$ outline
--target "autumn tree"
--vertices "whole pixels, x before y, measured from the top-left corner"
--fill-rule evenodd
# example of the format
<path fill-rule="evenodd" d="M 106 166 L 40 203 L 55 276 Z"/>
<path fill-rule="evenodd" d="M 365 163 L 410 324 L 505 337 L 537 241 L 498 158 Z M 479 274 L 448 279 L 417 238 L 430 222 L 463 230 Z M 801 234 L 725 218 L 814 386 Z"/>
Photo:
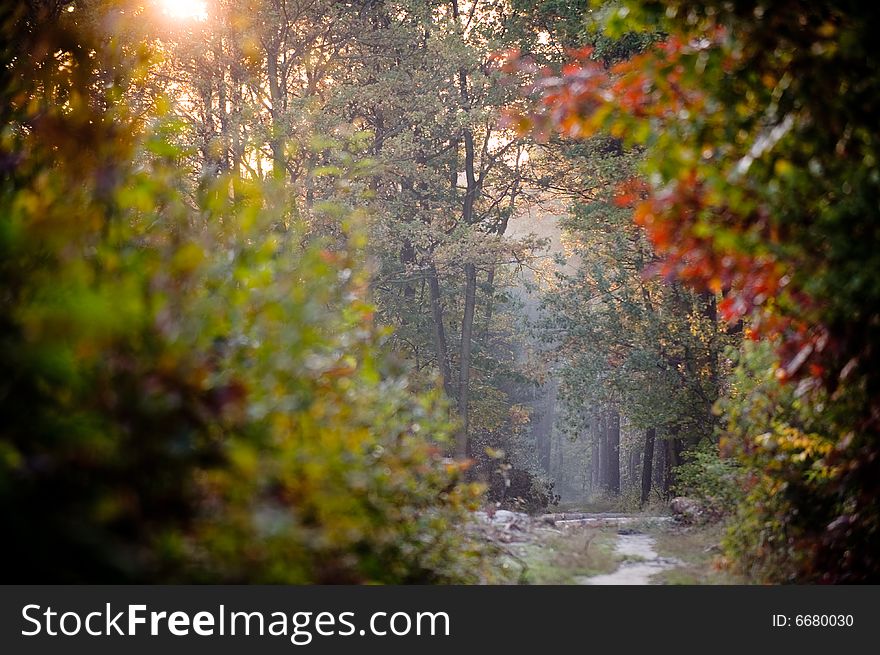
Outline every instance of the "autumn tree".
<path fill-rule="evenodd" d="M 236 171 L 208 175 L 193 149 L 179 143 L 191 127 L 180 122 L 185 99 L 140 92 L 155 80 L 158 55 L 151 42 L 134 37 L 145 24 L 126 3 L 31 2 L 0 8 L 2 113 L 0 216 L 0 512 L 5 524 L 16 536 L 4 550 L 17 563 L 5 578 L 73 582 L 475 582 L 487 579 L 486 551 L 462 530 L 479 499 L 479 488 L 462 483 L 461 468 L 443 460 L 452 429 L 441 394 L 409 390 L 406 371 L 383 347 L 386 331 L 375 323 L 364 253 L 364 215 L 337 205 L 340 228 L 334 239 L 314 234 L 291 208 L 299 196 L 283 201 L 273 180 L 241 179 Z M 212 77 L 214 111 L 219 77 Z"/>
<path fill-rule="evenodd" d="M 504 267 L 526 261 L 539 245 L 535 240 L 506 238 L 507 224 L 525 190 L 525 144 L 513 131 L 499 127 L 500 109 L 517 96 L 511 88 L 500 85 L 494 54 L 508 43 L 507 26 L 517 18 L 505 3 L 447 3 L 434 7 L 414 2 L 376 5 L 369 14 L 374 25 L 352 45 L 349 70 L 328 106 L 328 112 L 370 132 L 372 140 L 369 152 L 377 170 L 370 184 L 370 206 L 374 213 L 372 241 L 379 265 L 374 287 L 382 318 L 396 328 L 392 340 L 425 371 L 435 370 L 447 395 L 455 401 L 460 427 L 455 451 L 459 457 L 482 454 L 469 445 L 473 434 L 489 424 L 485 420 L 472 421 L 473 404 L 492 398 L 505 402 L 498 373 L 510 345 L 492 344 L 494 323 L 503 324 L 504 305 L 497 300 L 508 279 Z M 498 404 L 480 417 L 500 414 Z M 475 398 L 471 390 L 481 388 L 481 398 Z"/>
<path fill-rule="evenodd" d="M 517 94 L 500 83 L 494 54 L 511 44 L 518 15 L 505 3 L 432 4 L 421 2 L 340 3 L 285 0 L 246 3 L 228 0 L 212 5 L 209 18 L 169 32 L 158 25 L 151 33 L 166 57 L 154 74 L 158 87 L 165 89 L 186 131 L 180 141 L 199 144 L 189 157 L 204 179 L 226 179 L 234 196 L 237 179 L 271 179 L 294 216 L 301 217 L 312 233 L 337 238 L 345 218 L 333 209 L 340 204 L 370 209 L 370 254 L 377 267 L 372 289 L 381 321 L 395 328 L 390 343 L 414 364 L 422 385 L 433 370 L 456 407 L 461 426 L 455 451 L 462 457 L 482 453 L 467 446 L 470 434 L 484 431 L 489 421 L 471 422 L 475 402 L 482 418 L 502 416 L 513 403 L 504 400 L 503 377 L 510 364 L 510 344 L 488 343 L 503 331 L 489 326 L 509 324 L 500 294 L 511 277 L 504 267 L 526 262 L 539 245 L 535 240 L 505 238 L 507 224 L 525 190 L 525 140 L 498 125 L 501 108 Z M 478 399 L 471 393 L 475 385 L 485 392 Z"/>
<path fill-rule="evenodd" d="M 743 531 L 732 553 L 764 579 L 838 582 L 875 580 L 880 569 L 876 498 L 878 474 L 877 314 L 880 288 L 877 284 L 877 134 L 874 124 L 880 97 L 876 47 L 877 10 L 848 3 L 735 3 L 631 3 L 608 17 L 611 30 L 648 28 L 668 35 L 660 45 L 611 71 L 586 57 L 546 84 L 540 123 L 581 138 L 601 128 L 647 147 L 645 187 L 627 194 L 664 263 L 659 272 L 678 277 L 700 290 L 723 295 L 718 312 L 735 325 L 742 319 L 751 337 L 768 341 L 777 353 L 771 376 L 778 382 L 794 385 L 801 409 L 788 411 L 784 402 L 768 408 L 779 413 L 769 433 L 758 417 L 729 406 L 728 443 L 751 470 Z M 813 413 L 821 408 L 822 421 L 806 421 L 798 412 Z"/>

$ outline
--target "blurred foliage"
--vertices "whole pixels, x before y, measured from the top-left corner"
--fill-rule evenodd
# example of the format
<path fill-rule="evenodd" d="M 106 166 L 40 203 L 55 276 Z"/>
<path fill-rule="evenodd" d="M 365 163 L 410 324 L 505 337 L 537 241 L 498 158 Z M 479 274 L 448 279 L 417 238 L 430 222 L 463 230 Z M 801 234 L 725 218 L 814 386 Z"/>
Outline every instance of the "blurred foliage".
<path fill-rule="evenodd" d="M 858 570 L 874 556 L 871 541 L 860 539 L 849 541 L 845 560 L 831 563 L 823 558 L 821 542 L 833 535 L 834 523 L 853 509 L 853 500 L 840 493 L 839 484 L 848 464 L 845 459 L 833 462 L 847 452 L 825 435 L 834 434 L 842 427 L 833 419 L 835 413 L 827 394 L 806 395 L 794 386 L 780 382 L 776 374 L 779 367 L 770 344 L 766 342 L 747 342 L 733 371 L 729 395 L 719 403 L 724 425 L 723 451 L 743 464 L 743 499 L 731 521 L 725 546 L 735 568 L 753 578 L 773 582 L 821 582 L 829 580 L 829 573 L 841 570 Z"/>
<path fill-rule="evenodd" d="M 0 371 L 0 512 L 7 535 L 8 580 L 68 582 L 477 582 L 485 579 L 486 554 L 462 532 L 481 490 L 461 482 L 461 466 L 443 459 L 440 445 L 451 430 L 440 394 L 412 392 L 403 369 L 381 352 L 387 333 L 375 326 L 367 296 L 359 216 L 337 207 L 341 232 L 330 246 L 307 236 L 273 185 L 220 176 L 193 199 L 184 192 L 186 150 L 175 145 L 181 124 L 162 117 L 160 97 L 149 111 L 133 111 L 127 99 L 150 67 L 150 52 L 113 37 L 113 3 L 100 3 L 94 21 L 68 21 L 65 2 L 5 3 L 0 10 L 2 54 L 0 97 Z"/>

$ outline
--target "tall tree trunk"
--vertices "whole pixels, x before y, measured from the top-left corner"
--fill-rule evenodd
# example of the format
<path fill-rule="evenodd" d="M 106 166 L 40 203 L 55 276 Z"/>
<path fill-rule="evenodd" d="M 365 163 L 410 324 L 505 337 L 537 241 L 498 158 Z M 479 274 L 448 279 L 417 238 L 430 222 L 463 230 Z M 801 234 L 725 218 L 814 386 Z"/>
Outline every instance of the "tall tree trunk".
<path fill-rule="evenodd" d="M 720 388 L 720 350 L 718 346 L 719 332 L 717 298 L 715 292 L 705 291 L 700 295 L 703 302 L 703 312 L 712 325 L 711 340 L 708 348 L 710 379 L 709 401 L 706 405 L 705 420 L 708 427 L 705 433 L 711 440 L 711 435 L 715 433 L 714 427 L 717 423 L 717 419 L 713 410 L 714 404 L 718 397 Z M 696 447 L 701 439 L 698 438 L 692 445 Z"/>
<path fill-rule="evenodd" d="M 542 471 L 548 475 L 550 474 L 551 460 L 550 461 L 551 451 L 551 443 L 550 434 L 543 431 L 538 432 L 536 442 L 538 459 L 538 463 Z"/>
<path fill-rule="evenodd" d="M 456 438 L 456 454 L 461 457 L 468 455 L 469 423 L 468 409 L 469 401 L 470 366 L 472 343 L 472 337 L 476 298 L 476 264 L 468 261 L 465 265 L 465 293 L 459 356 L 459 367 L 458 408 L 460 420 L 460 428 Z M 479 191 L 479 187 L 475 172 L 475 158 L 474 137 L 472 128 L 469 124 L 462 132 L 462 138 L 465 148 L 465 166 L 466 190 L 462 208 L 462 223 L 468 227 L 475 223 L 474 204 Z M 458 71 L 459 94 L 461 107 L 466 113 L 470 112 L 471 106 L 468 87 L 468 74 L 465 67 L 460 67 Z M 452 5 L 453 15 L 457 23 L 461 17 L 458 1 L 453 0 Z"/>
<path fill-rule="evenodd" d="M 428 282 L 432 313 L 434 342 L 437 364 L 445 392 L 451 400 L 454 396 L 452 385 L 447 344 L 443 319 L 443 314 L 438 276 L 436 269 L 431 263 L 428 274 Z"/>
<path fill-rule="evenodd" d="M 476 266 L 472 263 L 466 263 L 465 268 L 465 287 L 464 310 L 462 322 L 459 364 L 458 409 L 460 421 L 460 427 L 456 440 L 456 455 L 460 457 L 468 456 L 468 441 L 469 419 L 468 412 L 470 387 L 469 383 L 473 325 L 476 299 Z"/>
<path fill-rule="evenodd" d="M 456 440 L 456 454 L 461 457 L 466 456 L 468 450 L 469 424 L 468 410 L 470 385 L 469 386 L 473 327 L 476 301 L 476 266 L 472 261 L 464 265 L 465 279 L 464 310 L 462 319 L 459 364 L 458 409 L 460 421 L 460 427 Z M 478 191 L 474 168 L 474 146 L 473 135 L 470 129 L 466 129 L 464 133 L 465 155 L 465 170 L 467 185 L 462 211 L 462 219 L 465 225 L 472 225 L 474 221 L 474 202 Z M 462 71 L 462 94 L 466 100 L 466 81 Z"/>
<path fill-rule="evenodd" d="M 634 478 L 635 464 L 635 452 L 631 451 L 628 456 L 626 460 L 626 473 L 625 482 L 623 478 L 621 482 L 625 485 Z"/>
<path fill-rule="evenodd" d="M 553 479 L 559 480 L 561 485 L 564 482 L 565 478 L 564 466 L 565 462 L 562 439 L 557 438 L 556 440 L 553 440 L 556 450 L 557 455 L 556 474 Z M 552 433 L 550 437 L 552 441 Z"/>
<path fill-rule="evenodd" d="M 273 178 L 277 180 L 284 179 L 286 171 L 286 163 L 284 155 L 284 141 L 282 135 L 282 118 L 283 114 L 282 103 L 282 82 L 279 78 L 278 59 L 278 48 L 274 44 L 267 48 L 267 73 L 271 105 L 270 114 L 271 118 L 270 135 L 270 148 L 272 152 Z"/>
<path fill-rule="evenodd" d="M 217 158 L 217 166 L 219 174 L 226 174 L 229 170 L 230 130 L 228 91 L 226 76 L 227 65 L 223 50 L 223 40 L 222 36 L 215 42 L 214 55 L 219 65 L 218 74 L 218 98 L 219 140 Z"/>
<path fill-rule="evenodd" d="M 656 428 L 652 427 L 645 431 L 644 451 L 642 458 L 643 466 L 641 480 L 641 490 L 640 503 L 643 507 L 647 502 L 649 498 L 652 486 L 652 471 L 654 455 L 654 448 L 656 436 Z"/>
<path fill-rule="evenodd" d="M 601 488 L 601 470 L 602 468 L 600 434 L 599 424 L 595 414 L 591 414 L 589 422 L 589 433 L 591 448 L 591 477 L 590 492 L 595 495 Z"/>
<path fill-rule="evenodd" d="M 665 496 L 669 497 L 675 485 L 675 469 L 678 465 L 681 451 L 681 440 L 674 435 L 668 438 L 666 444 L 665 471 L 663 489 Z"/>
<path fill-rule="evenodd" d="M 549 389 L 542 387 L 538 391 L 543 393 L 540 401 L 539 419 L 534 424 L 532 432 L 535 438 L 538 462 L 542 470 L 549 475 L 551 471 L 551 449 L 552 427 L 554 418 L 555 398 L 556 388 L 555 384 L 551 384 Z"/>
<path fill-rule="evenodd" d="M 611 493 L 616 494 L 620 494 L 620 416 L 618 410 L 615 408 L 610 411 L 608 422 L 608 488 Z"/>
<path fill-rule="evenodd" d="M 231 151 L 230 155 L 231 159 L 231 167 L 234 177 L 239 180 L 242 176 L 242 163 L 244 156 L 244 146 L 241 134 L 241 116 L 243 104 L 240 73 L 238 69 L 238 65 L 234 64 L 231 68 L 232 84 L 232 95 L 231 136 Z"/>
<path fill-rule="evenodd" d="M 654 487 L 663 490 L 665 486 L 665 481 L 667 450 L 665 440 L 665 438 L 660 438 L 661 444 L 658 446 L 655 441 L 655 458 L 653 475 L 654 483 Z"/>
<path fill-rule="evenodd" d="M 598 419 L 598 426 L 600 457 L 599 488 L 603 494 L 608 492 L 609 488 L 609 441 L 608 418 L 604 409 L 599 412 Z"/>

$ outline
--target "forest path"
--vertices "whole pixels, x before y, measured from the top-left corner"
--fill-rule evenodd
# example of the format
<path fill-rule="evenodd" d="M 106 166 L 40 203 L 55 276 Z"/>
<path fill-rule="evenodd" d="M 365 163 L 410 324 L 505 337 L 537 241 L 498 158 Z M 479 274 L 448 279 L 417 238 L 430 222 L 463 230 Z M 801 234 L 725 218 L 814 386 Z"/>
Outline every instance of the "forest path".
<path fill-rule="evenodd" d="M 560 513 L 536 516 L 500 510 L 492 514 L 478 513 L 480 529 L 485 539 L 498 545 L 507 555 L 503 560 L 503 567 L 512 581 L 524 584 L 627 585 L 660 584 L 713 584 L 738 582 L 715 566 L 724 529 L 721 525 L 699 526 L 683 525 L 666 516 L 606 512 L 596 513 Z"/>
<path fill-rule="evenodd" d="M 577 584 L 590 585 L 649 585 L 653 576 L 664 571 L 680 566 L 682 562 L 676 559 L 662 557 L 655 551 L 656 541 L 652 535 L 620 530 L 618 534 L 618 538 L 614 551 L 622 560 L 617 570 L 611 573 L 593 576 L 576 576 L 573 581 Z"/>

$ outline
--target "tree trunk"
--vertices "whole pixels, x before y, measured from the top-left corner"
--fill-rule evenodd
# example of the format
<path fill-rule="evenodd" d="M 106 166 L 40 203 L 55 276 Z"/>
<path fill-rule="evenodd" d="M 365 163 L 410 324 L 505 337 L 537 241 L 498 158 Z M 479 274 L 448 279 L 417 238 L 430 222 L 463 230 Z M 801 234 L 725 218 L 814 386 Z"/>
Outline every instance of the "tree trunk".
<path fill-rule="evenodd" d="M 466 263 L 465 268 L 465 285 L 464 312 L 462 322 L 459 364 L 458 409 L 460 421 L 460 427 L 456 440 L 456 456 L 465 458 L 468 454 L 468 440 L 469 420 L 468 411 L 470 384 L 469 386 L 472 337 L 476 297 L 476 266 L 472 263 Z"/>
<path fill-rule="evenodd" d="M 667 449 L 664 438 L 661 438 L 661 444 L 658 446 L 655 441 L 655 459 L 653 475 L 654 483 L 654 487 L 662 490 L 665 486 L 665 478 Z"/>
<path fill-rule="evenodd" d="M 217 155 L 217 167 L 220 174 L 227 174 L 229 169 L 230 125 L 228 105 L 228 90 L 225 72 L 227 67 L 226 60 L 223 53 L 223 41 L 221 36 L 219 41 L 215 43 L 214 56 L 220 66 L 218 72 L 218 114 L 220 131 L 219 140 L 219 151 Z"/>
<path fill-rule="evenodd" d="M 400 260 L 404 270 L 404 275 L 406 279 L 404 283 L 403 292 L 403 296 L 407 302 L 411 302 L 415 299 L 416 293 L 416 288 L 410 276 L 412 272 L 412 268 L 415 262 L 416 256 L 415 250 L 410 239 L 404 239 L 400 253 Z"/>
<path fill-rule="evenodd" d="M 554 417 L 556 385 L 551 383 L 548 389 L 542 388 L 537 391 L 543 392 L 540 402 L 539 418 L 534 424 L 532 432 L 535 439 L 539 466 L 548 476 L 551 472 L 551 450 L 552 428 Z"/>
<path fill-rule="evenodd" d="M 465 279 L 464 312 L 462 321 L 459 360 L 458 410 L 460 421 L 460 428 L 456 438 L 456 456 L 463 457 L 468 455 L 469 421 L 468 411 L 470 384 L 470 364 L 472 344 L 472 337 L 476 298 L 476 265 L 472 261 L 464 265 Z M 462 208 L 462 222 L 466 225 L 472 225 L 474 221 L 474 204 L 478 191 L 475 169 L 474 139 L 472 130 L 468 127 L 463 130 L 463 140 L 465 148 L 465 165 L 466 191 Z M 468 111 L 470 107 L 467 86 L 467 72 L 462 67 L 459 71 L 459 88 L 463 110 Z M 455 2 L 454 7 L 456 18 L 458 18 L 458 8 Z"/>
<path fill-rule="evenodd" d="M 616 408 L 611 410 L 608 421 L 608 488 L 611 493 L 616 494 L 620 494 L 620 415 Z"/>
<path fill-rule="evenodd" d="M 447 344 L 445 332 L 438 275 L 435 266 L 431 264 L 428 275 L 429 289 L 433 322 L 433 333 L 437 364 L 445 392 L 450 399 L 454 397 L 452 386 Z"/>
<path fill-rule="evenodd" d="M 242 161 L 244 157 L 244 146 L 241 134 L 241 116 L 243 104 L 240 75 L 236 66 L 231 67 L 232 83 L 232 91 L 233 95 L 232 104 L 233 107 L 231 119 L 231 154 L 231 167 L 235 178 L 240 179 L 242 176 Z"/>
<path fill-rule="evenodd" d="M 603 494 L 607 492 L 608 488 L 608 438 L 607 421 L 604 411 L 600 411 L 597 417 L 597 433 L 599 448 L 599 459 L 598 488 Z"/>
<path fill-rule="evenodd" d="M 601 467 L 601 458 L 600 435 L 597 418 L 592 414 L 589 423 L 589 435 L 591 447 L 591 468 L 590 493 L 594 494 L 601 489 L 601 479 L 600 475 Z"/>
<path fill-rule="evenodd" d="M 675 485 L 675 469 L 679 463 L 679 458 L 681 450 L 681 440 L 675 436 L 671 436 L 666 443 L 665 471 L 663 489 L 665 496 L 669 497 Z"/>
<path fill-rule="evenodd" d="M 554 478 L 560 481 L 560 485 L 564 483 L 565 477 L 564 467 L 565 461 L 563 447 L 564 443 L 562 439 L 557 438 L 554 445 L 555 445 L 557 453 L 557 469 Z M 550 437 L 552 441 L 552 433 Z"/>
<path fill-rule="evenodd" d="M 468 451 L 469 423 L 468 409 L 470 385 L 470 366 L 472 343 L 472 337 L 476 299 L 476 266 L 472 261 L 464 265 L 465 279 L 464 310 L 462 320 L 459 365 L 458 408 L 460 427 L 456 440 L 456 454 L 460 457 L 466 456 Z M 464 133 L 465 153 L 465 169 L 467 188 L 462 210 L 462 220 L 467 226 L 474 223 L 473 207 L 478 190 L 474 170 L 474 149 L 472 132 L 467 128 Z"/>
<path fill-rule="evenodd" d="M 647 502 L 649 498 L 652 486 L 652 472 L 654 453 L 654 447 L 656 436 L 656 428 L 651 427 L 645 431 L 644 452 L 642 458 L 643 466 L 641 480 L 641 490 L 640 503 L 643 507 Z"/>
<path fill-rule="evenodd" d="M 267 73 L 271 105 L 270 113 L 271 119 L 269 144 L 272 152 L 272 160 L 273 168 L 272 175 L 275 180 L 283 180 L 286 172 L 286 163 L 284 155 L 284 141 L 282 135 L 282 86 L 279 78 L 278 59 L 278 49 L 274 45 L 266 48 L 267 66 Z"/>
<path fill-rule="evenodd" d="M 626 477 L 622 479 L 622 483 L 625 487 L 634 477 L 635 465 L 635 453 L 631 451 L 628 456 L 626 460 Z"/>

